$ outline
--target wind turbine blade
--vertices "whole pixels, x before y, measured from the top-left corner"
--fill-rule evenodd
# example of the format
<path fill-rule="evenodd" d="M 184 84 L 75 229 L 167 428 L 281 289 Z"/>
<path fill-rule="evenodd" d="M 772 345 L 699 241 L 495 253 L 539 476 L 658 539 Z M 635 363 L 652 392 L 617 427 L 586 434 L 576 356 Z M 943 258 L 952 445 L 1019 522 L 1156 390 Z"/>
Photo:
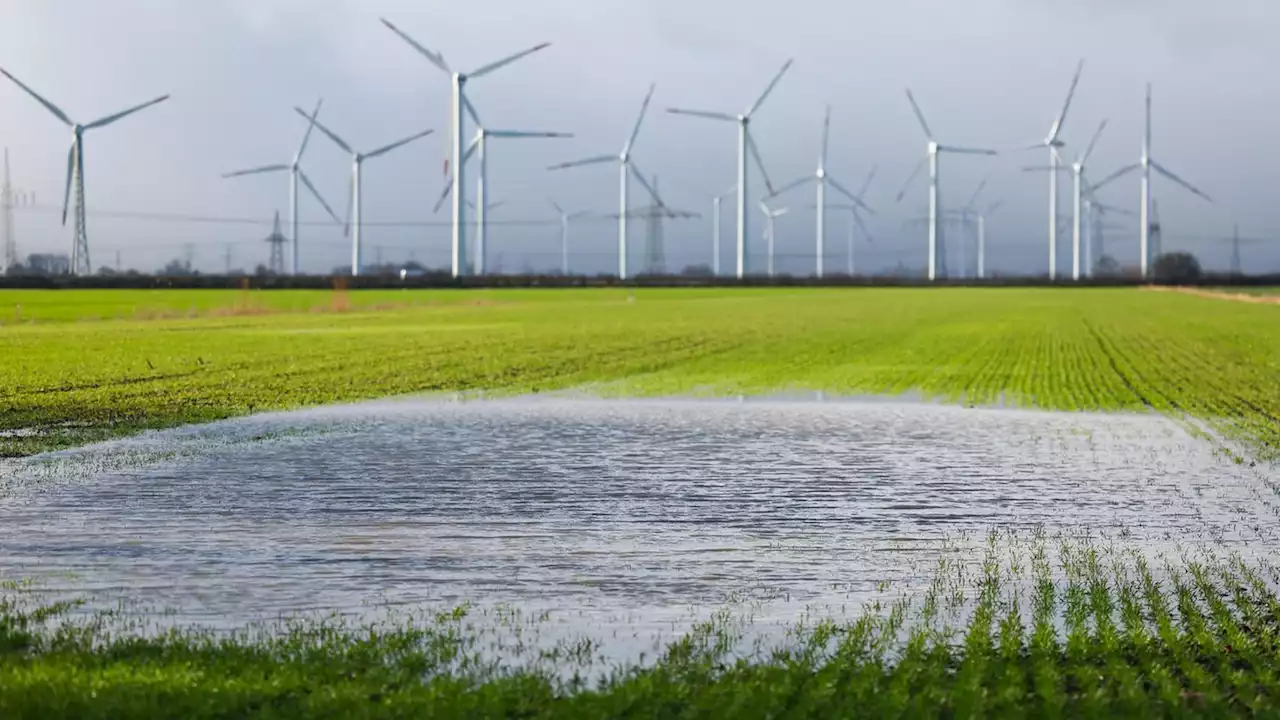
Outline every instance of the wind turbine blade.
<path fill-rule="evenodd" d="M 1002 199 L 1001 201 L 997 201 L 988 206 L 986 210 L 985 215 L 989 215 L 993 213 L 997 210 L 1005 203 Z"/>
<path fill-rule="evenodd" d="M 643 173 L 636 167 L 634 163 L 627 163 L 632 174 L 648 192 L 656 204 L 660 207 L 664 207 L 665 205 L 657 191 L 645 177 Z"/>
<path fill-rule="evenodd" d="M 166 94 L 123 111 L 113 114 L 92 122 L 84 126 L 85 130 L 104 127 L 113 123 L 127 116 L 167 100 L 170 96 Z"/>
<path fill-rule="evenodd" d="M 775 88 L 782 78 L 793 64 L 793 59 L 787 59 L 767 86 L 764 91 L 745 113 L 745 116 L 749 117 L 755 113 Z"/>
<path fill-rule="evenodd" d="M 247 175 L 282 171 L 289 170 L 291 166 L 284 164 L 275 164 L 242 170 L 222 174 L 222 178 L 229 178 Z"/>
<path fill-rule="evenodd" d="M 486 205 L 486 211 L 491 211 L 506 204 L 507 200 L 500 200 Z"/>
<path fill-rule="evenodd" d="M 1119 169 L 1099 182 L 1091 186 L 1091 192 L 1095 192 L 1111 182 L 1139 168 L 1139 164 L 1135 163 Z"/>
<path fill-rule="evenodd" d="M 861 197 L 866 194 L 872 181 L 877 173 L 878 169 L 878 164 L 873 164 L 860 189 L 858 196 Z"/>
<path fill-rule="evenodd" d="M 623 149 L 624 156 L 629 154 L 636 140 L 657 84 L 652 82 L 644 99 L 631 134 Z"/>
<path fill-rule="evenodd" d="M 321 97 L 318 101 L 312 114 L 308 118 L 310 121 L 294 160 L 296 162 L 300 161 L 307 146 L 319 112 L 322 106 L 323 100 Z"/>
<path fill-rule="evenodd" d="M 676 108 L 667 108 L 668 113 L 684 115 L 719 120 L 733 122 L 737 122 L 738 118 L 725 113 L 719 112 L 696 110 Z"/>
<path fill-rule="evenodd" d="M 571 138 L 575 136 L 570 133 L 543 131 L 494 130 L 490 130 L 485 132 L 489 137 L 510 138 Z"/>
<path fill-rule="evenodd" d="M 0 67 L 0 73 L 12 81 L 36 100 L 54 115 L 68 126 L 73 126 L 75 123 L 59 108 L 41 96 L 32 89 L 23 83 L 4 69 Z"/>
<path fill-rule="evenodd" d="M 963 154 L 973 154 L 993 156 L 998 155 L 998 151 L 992 149 L 972 148 L 939 145 L 938 150 L 944 152 L 949 152 Z"/>
<path fill-rule="evenodd" d="M 384 18 L 380 18 L 381 22 L 387 27 L 429 60 L 430 62 L 442 71 L 451 75 L 452 71 L 441 54 L 433 52 L 419 43 L 389 21 Z"/>
<path fill-rule="evenodd" d="M 965 205 L 966 209 L 972 209 L 981 193 L 988 183 L 988 178 L 983 178 L 971 196 L 969 202 Z"/>
<path fill-rule="evenodd" d="M 466 94 L 462 94 L 462 100 L 463 108 L 476 126 L 480 128 L 484 126 L 478 115 L 478 113 L 469 99 Z"/>
<path fill-rule="evenodd" d="M 1051 145 L 1056 142 L 1062 126 L 1065 120 L 1083 69 L 1084 61 L 1082 58 L 1078 64 L 1062 109 L 1059 115 L 1052 124 L 1046 143 Z"/>
<path fill-rule="evenodd" d="M 1089 143 L 1086 150 L 1079 161 L 1079 164 L 1083 167 L 1094 150 L 1097 143 L 1108 122 L 1108 119 L 1103 119 L 1096 130 Z"/>
<path fill-rule="evenodd" d="M 336 224 L 341 225 L 342 222 L 327 202 L 323 198 L 305 173 L 299 168 L 298 174 L 303 183 L 312 194 L 320 203 Z"/>
<path fill-rule="evenodd" d="M 839 192 L 844 195 L 859 207 L 874 214 L 874 211 L 868 206 L 857 196 L 852 193 L 834 178 L 827 175 L 826 181 Z"/>
<path fill-rule="evenodd" d="M 453 182 L 452 178 L 448 179 L 440 196 L 433 208 L 432 213 L 436 215 L 450 194 Z"/>
<path fill-rule="evenodd" d="M 1180 185 L 1187 190 L 1211 203 L 1214 201 L 1205 193 L 1181 178 L 1155 161 L 1149 160 L 1152 168 L 1170 180 Z"/>
<path fill-rule="evenodd" d="M 328 137 L 343 150 L 352 155 L 357 153 L 342 139 L 299 107 L 295 106 L 295 112 L 311 123 L 324 134 Z"/>
<path fill-rule="evenodd" d="M 591 216 L 593 214 L 592 211 L 587 210 L 582 210 L 568 215 L 569 220 L 585 217 Z"/>
<path fill-rule="evenodd" d="M 865 224 L 860 214 L 854 211 L 853 215 L 854 221 L 859 229 L 863 234 L 868 243 L 874 242 L 873 236 Z"/>
<path fill-rule="evenodd" d="M 613 161 L 618 161 L 618 155 L 601 155 L 580 160 L 563 163 L 547 167 L 548 170 L 556 170 Z"/>
<path fill-rule="evenodd" d="M 66 180 L 64 194 L 64 202 L 62 216 L 62 224 L 65 226 L 68 214 L 69 204 L 72 184 L 72 180 L 75 170 L 76 148 L 76 144 L 73 140 L 68 156 Z"/>
<path fill-rule="evenodd" d="M 819 161 L 819 166 L 825 168 L 826 162 L 828 155 L 831 108 L 828 104 L 825 111 L 822 135 L 821 153 Z"/>
<path fill-rule="evenodd" d="M 549 46 L 550 42 L 544 42 L 482 67 L 468 74 L 470 78 L 477 78 L 483 76 L 512 63 L 522 58 Z"/>
<path fill-rule="evenodd" d="M 926 156 L 919 161 L 897 195 L 895 202 L 900 202 L 903 198 L 915 179 L 923 170 L 929 158 Z"/>
<path fill-rule="evenodd" d="M 771 196 L 776 194 L 773 186 L 755 142 L 752 134 L 748 129 L 746 133 L 746 140 L 747 148 L 759 170 L 765 182 L 766 188 Z"/>
<path fill-rule="evenodd" d="M 559 204 L 550 198 L 548 201 L 550 205 L 554 208 L 556 212 L 563 216 L 567 214 Z"/>
<path fill-rule="evenodd" d="M 932 141 L 934 136 L 926 121 L 922 112 L 911 90 L 907 87 L 906 94 L 913 111 L 919 123 L 926 135 L 928 140 Z"/>
<path fill-rule="evenodd" d="M 385 154 L 416 140 L 431 134 L 434 130 L 428 129 L 372 151 L 364 156 L 365 159 L 374 158 Z"/>
<path fill-rule="evenodd" d="M 1046 172 L 1058 170 L 1062 169 L 1045 165 L 1043 166 L 1024 166 L 1020 169 L 1024 172 Z"/>
<path fill-rule="evenodd" d="M 1093 203 L 1094 207 L 1106 213 L 1115 213 L 1127 216 L 1136 216 L 1136 213 L 1128 209 L 1114 206 L 1097 202 Z"/>
<path fill-rule="evenodd" d="M 817 180 L 813 174 L 808 174 L 793 181 L 787 183 L 773 191 L 768 197 L 770 198 L 778 196 L 802 185 Z"/>

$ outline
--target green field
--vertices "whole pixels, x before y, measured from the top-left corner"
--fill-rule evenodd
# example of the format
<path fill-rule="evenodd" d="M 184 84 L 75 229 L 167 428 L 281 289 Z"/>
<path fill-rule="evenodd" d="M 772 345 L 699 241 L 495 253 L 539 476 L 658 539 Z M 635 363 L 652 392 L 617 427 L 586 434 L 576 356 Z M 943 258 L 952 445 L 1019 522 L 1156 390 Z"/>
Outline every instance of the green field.
<path fill-rule="evenodd" d="M 1280 332 L 1273 307 L 1135 290 L 917 289 L 786 290 L 615 290 L 300 292 L 183 291 L 172 293 L 124 291 L 0 291 L 0 309 L 20 306 L 23 322 L 0 326 L 0 456 L 14 456 L 137 431 L 267 410 L 428 391 L 532 391 L 591 385 L 602 391 L 639 394 L 807 389 L 844 393 L 917 393 L 952 401 L 1005 403 L 1063 410 L 1153 410 L 1196 417 L 1268 458 L 1280 450 Z M 146 307 L 145 320 L 125 308 Z M 106 315 L 129 319 L 86 320 Z"/>
<path fill-rule="evenodd" d="M 300 292 L 0 291 L 0 455 L 18 456 L 142 430 L 268 410 L 420 392 L 483 390 L 517 392 L 583 387 L 608 394 L 747 393 L 805 389 L 839 393 L 916 394 L 951 402 L 996 403 L 1061 410 L 1153 410 L 1220 433 L 1242 461 L 1272 462 L 1280 452 L 1280 307 L 1129 289 L 861 289 L 607 290 Z M 726 651 L 732 630 L 712 625 L 671 645 L 656 665 L 618 668 L 602 682 L 572 683 L 545 668 L 490 667 L 475 656 L 478 641 L 458 615 L 382 630 L 296 625 L 270 637 L 228 637 L 189 632 L 144 636 L 81 620 L 60 621 L 62 607 L 40 608 L 26 592 L 0 590 L 0 717 L 313 717 L 494 716 L 549 717 L 1154 716 L 1280 714 L 1280 570 L 1274 563 L 1189 552 L 1155 560 L 1127 551 L 1122 541 L 1096 543 L 1054 538 L 995 539 L 972 565 L 942 565 L 929 592 L 910 597 L 892 590 L 857 623 L 799 628 L 789 649 L 741 658 Z M 543 661 L 573 667 L 574 650 Z"/>

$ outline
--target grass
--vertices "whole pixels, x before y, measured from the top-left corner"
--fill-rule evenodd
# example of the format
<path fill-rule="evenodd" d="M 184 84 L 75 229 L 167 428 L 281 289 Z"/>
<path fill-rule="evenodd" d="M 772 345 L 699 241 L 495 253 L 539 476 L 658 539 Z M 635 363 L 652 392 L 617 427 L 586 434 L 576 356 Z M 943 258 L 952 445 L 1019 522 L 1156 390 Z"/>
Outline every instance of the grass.
<path fill-rule="evenodd" d="M 493 661 L 486 650 L 492 639 L 465 609 L 414 621 L 355 626 L 338 621 L 291 621 L 267 634 L 173 630 L 148 634 L 111 632 L 109 619 L 65 617 L 66 604 L 23 609 L 19 592 L 0 602 L 0 716 L 7 717 L 584 717 L 932 717 L 1273 716 L 1280 712 L 1280 676 L 1277 665 L 1280 602 L 1273 589 L 1280 574 L 1274 564 L 1212 554 L 1150 558 L 1107 542 L 1044 537 L 999 539 L 993 534 L 982 558 L 944 557 L 928 590 L 916 595 L 885 593 L 852 622 L 813 621 L 794 626 L 783 642 L 742 644 L 744 624 L 723 613 L 667 646 L 655 660 L 599 668 L 590 642 L 574 641 L 525 653 L 525 661 Z"/>
<path fill-rule="evenodd" d="M 1268 459 L 1280 453 L 1280 329 L 1274 307 L 1134 290 L 992 289 L 862 289 L 642 290 L 581 290 L 300 292 L 159 291 L 0 291 L 0 308 L 22 305 L 23 322 L 0 325 L 0 456 L 19 456 L 135 432 L 256 412 L 419 392 L 477 390 L 518 393 L 590 385 L 602 392 L 634 394 L 763 392 L 800 388 L 838 393 L 897 393 L 912 391 L 947 401 L 998 403 L 1062 410 L 1151 410 L 1196 418 Z M 124 319 L 82 321 L 113 313 Z"/>

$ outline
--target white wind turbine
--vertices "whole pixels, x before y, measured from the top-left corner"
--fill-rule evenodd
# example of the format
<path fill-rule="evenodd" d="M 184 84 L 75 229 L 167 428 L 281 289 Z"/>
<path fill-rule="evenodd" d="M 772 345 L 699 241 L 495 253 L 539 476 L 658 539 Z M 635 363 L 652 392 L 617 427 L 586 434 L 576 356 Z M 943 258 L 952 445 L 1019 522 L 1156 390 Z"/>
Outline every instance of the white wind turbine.
<path fill-rule="evenodd" d="M 737 278 L 743 278 L 745 273 L 746 247 L 748 232 L 748 177 L 747 156 L 749 152 L 762 175 L 769 193 L 773 194 L 773 187 L 749 129 L 751 117 L 758 110 L 792 64 L 794 60 L 788 59 L 754 103 L 743 113 L 736 115 L 719 112 L 670 108 L 667 112 L 736 123 L 738 127 L 737 188 Z"/>
<path fill-rule="evenodd" d="M 288 171 L 290 175 L 290 210 L 291 240 L 291 275 L 299 274 L 299 225 L 298 202 L 298 183 L 299 179 L 320 203 L 337 224 L 341 224 L 341 221 L 310 180 L 300 166 L 300 161 L 307 146 L 314 125 L 322 104 L 322 100 L 317 102 L 315 109 L 310 115 L 303 114 L 310 121 L 298 150 L 289 164 L 277 164 L 264 166 L 222 174 L 223 179 L 248 175 Z"/>
<path fill-rule="evenodd" d="M 859 205 L 847 203 L 843 204 L 829 204 L 829 208 L 843 210 L 851 213 L 846 242 L 846 273 L 850 276 L 855 275 L 855 257 L 854 248 L 856 231 L 861 230 L 868 243 L 874 242 L 872 234 L 861 217 L 861 209 Z M 859 199 L 863 198 L 876 174 L 878 166 L 873 164 L 857 195 Z"/>
<path fill-rule="evenodd" d="M 561 274 L 565 276 L 569 275 L 569 227 L 572 220 L 589 216 L 592 212 L 585 210 L 567 213 L 555 200 L 548 200 L 549 204 L 553 207 L 559 216 L 561 232 Z"/>
<path fill-rule="evenodd" d="M 482 276 L 485 272 L 487 237 L 487 210 L 494 206 L 485 200 L 488 192 L 487 138 L 573 138 L 572 133 L 520 130 L 491 130 L 485 127 L 470 101 L 464 98 L 464 103 L 468 113 L 477 127 L 476 134 L 464 153 L 462 163 L 468 163 L 473 154 L 478 154 L 479 168 L 476 187 L 478 205 L 467 200 L 467 206 L 476 209 L 476 233 L 474 259 L 474 272 Z M 433 213 L 438 211 L 442 204 L 450 195 L 453 185 L 450 178 L 433 209 Z"/>
<path fill-rule="evenodd" d="M 62 218 L 62 225 L 66 224 L 72 186 L 75 186 L 74 232 L 70 270 L 73 275 L 92 273 L 88 246 L 84 181 L 84 144 L 83 135 L 85 131 L 105 127 L 127 116 L 169 99 L 167 94 L 141 104 L 82 125 L 74 121 L 59 108 L 38 94 L 1 67 L 0 72 L 21 88 L 73 131 L 73 139 L 68 155 Z"/>
<path fill-rule="evenodd" d="M 939 203 L 939 153 L 948 152 L 960 154 L 997 155 L 997 151 L 990 149 L 980 149 L 942 145 L 937 143 L 910 89 L 906 89 L 906 94 L 915 115 L 928 140 L 926 156 L 917 165 L 897 196 L 897 201 L 901 201 L 907 190 L 927 163 L 929 174 L 929 220 L 928 277 L 931 281 L 936 279 L 936 271 L 939 242 L 942 237 L 942 220 Z"/>
<path fill-rule="evenodd" d="M 426 48 L 383 17 L 382 23 L 431 62 L 436 67 L 450 76 L 452 81 L 451 118 L 452 133 L 451 140 L 452 184 L 458 189 L 453 198 L 452 239 L 452 273 L 455 278 L 463 273 L 467 265 L 466 258 L 465 217 L 466 199 L 463 150 L 464 122 L 464 107 L 476 123 L 480 124 L 466 98 L 465 88 L 468 81 L 488 74 L 550 45 L 545 42 L 483 66 L 469 73 L 452 71 L 442 55 Z"/>
<path fill-rule="evenodd" d="M 764 235 L 767 243 L 767 271 L 768 277 L 774 277 L 775 271 L 775 263 L 776 219 L 789 213 L 790 209 L 786 207 L 771 209 L 762 199 L 759 206 L 766 219 L 766 227 Z"/>
<path fill-rule="evenodd" d="M 628 258 L 627 227 L 629 216 L 628 198 L 629 176 L 634 176 L 648 192 L 658 206 L 663 206 L 663 202 L 655 189 L 636 166 L 631 157 L 631 152 L 633 148 L 656 86 L 651 84 L 645 97 L 630 136 L 619 154 L 600 155 L 551 166 L 547 169 L 551 171 L 575 167 L 617 161 L 619 170 L 619 191 L 620 195 L 618 224 L 619 238 L 619 279 L 627 279 L 627 262 Z"/>
<path fill-rule="evenodd" d="M 1083 69 L 1084 62 L 1082 58 L 1078 64 L 1061 111 L 1052 123 L 1048 134 L 1044 140 L 1024 149 L 1047 148 L 1049 153 L 1049 208 L 1048 213 L 1049 221 L 1048 230 L 1049 278 L 1052 282 L 1056 277 L 1057 251 L 1057 241 L 1058 193 L 1057 176 L 1061 161 L 1058 149 L 1065 145 L 1058 138 L 1063 124 L 1065 120 Z"/>
<path fill-rule="evenodd" d="M 721 240 L 721 203 L 724 198 L 732 196 L 737 190 L 736 185 L 712 198 L 712 260 L 713 276 L 721 276 L 720 250 Z"/>
<path fill-rule="evenodd" d="M 822 278 L 824 274 L 824 263 L 826 246 L 825 239 L 826 186 L 829 184 L 852 201 L 854 205 L 860 207 L 868 212 L 874 212 L 864 204 L 860 197 L 850 192 L 834 178 L 829 175 L 826 169 L 826 162 L 828 153 L 831 109 L 828 104 L 825 111 L 821 141 L 821 148 L 815 173 L 806 175 L 784 185 L 772 193 L 770 197 L 778 195 L 809 182 L 816 183 L 816 260 L 815 273 L 817 278 Z"/>
<path fill-rule="evenodd" d="M 352 237 L 351 274 L 358 277 L 361 268 L 362 202 L 362 166 L 364 161 L 384 155 L 413 141 L 431 134 L 433 130 L 428 129 L 366 153 L 357 152 L 344 140 L 300 108 L 294 107 L 297 113 L 310 121 L 325 135 L 352 158 L 352 171 L 348 194 L 348 202 L 344 225 L 346 230 Z"/>
<path fill-rule="evenodd" d="M 1147 277 L 1149 261 L 1149 239 L 1151 202 L 1150 191 L 1150 172 L 1152 168 L 1185 189 L 1211 203 L 1214 202 L 1208 195 L 1167 169 L 1151 157 L 1151 84 L 1147 82 L 1145 101 L 1145 121 L 1140 162 L 1121 168 L 1092 187 L 1094 191 L 1137 169 L 1142 169 L 1140 195 L 1139 222 L 1140 265 L 1142 278 Z"/>

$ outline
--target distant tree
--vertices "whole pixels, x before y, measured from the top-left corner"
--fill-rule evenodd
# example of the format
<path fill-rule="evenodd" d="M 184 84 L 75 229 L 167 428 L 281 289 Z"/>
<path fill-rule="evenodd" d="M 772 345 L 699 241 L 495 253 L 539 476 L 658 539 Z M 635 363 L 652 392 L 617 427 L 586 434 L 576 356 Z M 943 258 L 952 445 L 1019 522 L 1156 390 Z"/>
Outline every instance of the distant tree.
<path fill-rule="evenodd" d="M 1155 260 L 1152 270 L 1153 275 L 1156 282 L 1172 283 L 1181 283 L 1192 282 L 1200 278 L 1202 273 L 1200 264 L 1195 256 L 1186 252 L 1173 252 L 1159 255 Z"/>
<path fill-rule="evenodd" d="M 117 271 L 109 266 L 101 266 L 96 273 L 98 276 L 109 277 L 117 275 Z"/>
<path fill-rule="evenodd" d="M 1121 275 L 1121 267 L 1117 260 L 1109 255 L 1103 255 L 1098 260 L 1095 266 L 1095 275 L 1102 277 L 1115 277 Z"/>
<path fill-rule="evenodd" d="M 69 256 L 61 254 L 52 254 L 34 253 L 27 256 L 24 271 L 25 275 L 50 276 L 69 274 L 71 266 Z"/>
<path fill-rule="evenodd" d="M 262 277 L 268 276 L 274 274 L 266 265 L 260 263 L 255 266 L 253 273 L 255 276 Z"/>
<path fill-rule="evenodd" d="M 197 274 L 186 260 L 180 259 L 173 259 L 157 272 L 156 275 L 167 276 L 189 276 Z"/>
<path fill-rule="evenodd" d="M 680 274 L 684 276 L 699 277 L 709 277 L 713 275 L 712 268 L 706 264 L 693 264 L 685 266 L 682 270 Z"/>

